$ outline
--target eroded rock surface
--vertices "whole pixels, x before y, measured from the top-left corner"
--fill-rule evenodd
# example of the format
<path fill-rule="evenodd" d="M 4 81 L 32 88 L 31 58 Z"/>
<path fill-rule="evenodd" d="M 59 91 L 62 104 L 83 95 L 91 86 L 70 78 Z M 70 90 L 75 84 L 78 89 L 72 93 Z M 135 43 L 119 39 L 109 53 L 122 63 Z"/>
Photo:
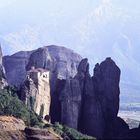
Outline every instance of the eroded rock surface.
<path fill-rule="evenodd" d="M 77 129 L 86 134 L 94 136 L 98 138 L 126 138 L 125 135 L 128 135 L 128 126 L 122 119 L 117 117 L 118 112 L 119 108 L 119 98 L 120 92 L 119 88 L 120 74 L 120 70 L 113 60 L 110 58 L 108 58 L 100 64 L 95 65 L 93 77 L 89 73 L 89 65 L 87 59 L 83 59 L 77 54 L 70 50 L 63 47 L 51 46 L 47 46 L 28 53 L 25 58 L 26 52 L 22 52 L 24 59 L 19 60 L 15 57 L 21 58 L 20 53 L 10 56 L 4 58 L 4 63 L 6 70 L 7 77 L 9 77 L 9 82 L 14 84 L 19 83 L 21 84 L 27 72 L 31 67 L 47 69 L 50 71 L 50 81 L 51 103 L 51 118 L 53 123 L 57 121 Z M 23 85 L 26 93 L 33 92 L 39 94 L 35 82 Z M 22 74 L 21 78 L 15 78 L 14 80 L 15 73 Z M 12 68 L 8 66 L 8 63 L 18 65 Z M 27 98 L 29 94 L 23 94 L 20 96 L 26 95 Z M 18 72 L 17 67 L 19 70 Z M 118 135 L 117 137 L 116 132 Z"/>
<path fill-rule="evenodd" d="M 94 71 L 94 76 L 92 77 L 90 76 L 89 71 L 89 67 L 88 60 L 84 59 L 80 62 L 77 75 L 73 78 L 71 79 L 67 79 L 62 92 L 61 91 L 61 96 L 63 95 L 65 97 L 61 102 L 62 112 L 61 112 L 63 117 L 64 115 L 65 121 L 62 117 L 61 122 L 69 126 L 76 128 L 89 135 L 96 136 L 94 137 L 100 138 L 107 137 L 111 135 L 108 131 L 111 131 L 110 126 L 113 122 L 116 127 L 118 130 L 118 126 L 123 127 L 123 123 L 119 123 L 120 122 L 117 116 L 119 108 L 119 93 L 120 95 L 119 86 L 120 74 L 120 70 L 113 60 L 110 58 L 108 58 L 100 64 L 96 64 Z M 76 98 L 75 102 L 71 102 L 75 99 L 76 96 Z M 77 102 L 79 104 L 76 104 L 76 100 Z M 118 125 L 115 124 L 118 122 Z M 71 111 L 67 111 L 67 110 L 71 110 Z M 74 125 L 72 126 L 72 124 L 76 124 Z M 127 127 L 126 130 L 128 130 Z M 73 120 L 71 119 L 74 118 Z"/>
<path fill-rule="evenodd" d="M 3 65 L 5 69 L 6 73 L 7 80 L 9 85 L 14 85 L 18 87 L 21 85 L 19 84 L 23 84 L 23 83 L 26 78 L 26 66 L 28 63 L 29 58 L 32 52 L 26 52 L 23 51 L 19 52 L 10 56 L 4 56 L 3 59 Z"/>
<path fill-rule="evenodd" d="M 25 128 L 25 123 L 20 119 L 14 118 L 16 117 L 8 116 L 0 116 L 0 130 L 3 131 L 8 131 L 12 130 L 10 131 L 17 130 L 24 130 Z"/>
<path fill-rule="evenodd" d="M 49 71 L 40 68 L 36 69 L 33 67 L 29 72 L 28 70 L 27 78 L 24 83 L 21 87 L 21 92 L 20 99 L 26 104 L 28 108 L 34 110 L 36 113 L 44 118 L 47 114 L 48 116 L 50 112 L 50 105 L 51 101 L 50 90 L 49 75 Z"/>

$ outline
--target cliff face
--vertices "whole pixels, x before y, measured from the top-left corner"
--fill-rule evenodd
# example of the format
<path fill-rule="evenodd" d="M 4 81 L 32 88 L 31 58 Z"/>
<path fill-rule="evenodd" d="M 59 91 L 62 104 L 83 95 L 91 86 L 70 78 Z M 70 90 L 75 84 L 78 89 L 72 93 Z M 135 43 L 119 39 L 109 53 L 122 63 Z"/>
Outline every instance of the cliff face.
<path fill-rule="evenodd" d="M 19 52 L 10 56 L 4 56 L 3 59 L 3 65 L 5 69 L 6 73 L 6 77 L 7 77 L 8 84 L 13 85 L 19 86 L 19 85 L 23 83 L 26 77 L 26 66 L 28 63 L 29 58 L 32 52 L 26 52 L 20 51 L 22 52 Z"/>
<path fill-rule="evenodd" d="M 19 52 L 13 55 L 9 56 L 4 56 L 3 59 L 3 64 L 5 68 L 7 77 L 8 77 L 8 83 L 12 85 L 13 84 L 19 86 L 25 79 L 26 75 L 26 71 L 31 69 L 30 68 L 33 66 L 35 66 L 35 68 L 41 68 L 48 69 L 50 72 L 51 79 L 65 79 L 69 77 L 74 77 L 77 72 L 77 68 L 82 58 L 81 56 L 69 49 L 63 47 L 57 46 L 52 46 L 54 45 L 45 47 L 32 51 L 28 52 Z M 51 80 L 53 87 L 55 86 L 56 82 L 56 80 Z M 17 75 L 19 76 L 14 76 Z"/>
<path fill-rule="evenodd" d="M 94 69 L 94 73 L 93 80 L 95 85 L 95 89 L 102 106 L 103 108 L 104 106 L 103 113 L 103 114 L 105 114 L 104 118 L 105 117 L 108 121 L 108 119 L 112 119 L 116 116 L 117 116 L 119 108 L 119 96 L 120 92 L 119 88 L 120 74 L 120 70 L 115 63 L 111 58 L 107 58 L 106 60 L 99 65 L 99 64 L 96 65 Z M 105 113 L 108 112 L 107 114 Z"/>
<path fill-rule="evenodd" d="M 3 63 L 5 67 L 8 81 L 8 83 L 12 85 L 17 85 L 19 88 L 21 84 L 22 85 L 26 78 L 27 72 L 33 66 L 36 68 L 41 68 L 49 70 L 50 74 L 51 104 L 51 111 L 52 121 L 60 121 L 61 115 L 61 113 L 57 113 L 55 112 L 60 112 L 60 109 L 59 94 L 62 89 L 63 81 L 63 79 L 67 79 L 75 76 L 77 72 L 77 68 L 79 64 L 82 59 L 82 57 L 76 53 L 75 53 L 71 50 L 63 47 L 55 46 L 48 46 L 46 47 L 40 48 L 36 50 L 28 52 L 19 52 L 13 55 L 9 56 L 6 56 L 2 59 L 4 59 Z M 27 89 L 28 92 L 28 88 L 24 88 Z"/>
<path fill-rule="evenodd" d="M 89 71 L 89 67 L 88 60 L 84 59 L 80 62 L 77 75 L 72 79 L 67 79 L 65 84 L 64 89 L 61 93 L 64 97 L 64 99 L 60 100 L 62 109 L 62 117 L 61 121 L 65 124 L 72 127 L 76 128 L 89 135 L 95 136 L 99 138 L 107 137 L 113 137 L 113 134 L 109 134 L 108 132 L 113 130 L 110 130 L 110 125 L 113 123 L 117 124 L 117 117 L 119 106 L 119 93 L 120 95 L 119 86 L 120 74 L 120 70 L 115 63 L 111 58 L 108 58 L 100 64 L 97 64 L 95 68 L 94 69 L 94 76 L 92 77 L 90 76 Z M 66 110 L 71 110 L 70 112 Z M 70 95 L 68 96 L 65 95 Z M 65 120 L 63 119 L 66 118 Z"/>
<path fill-rule="evenodd" d="M 24 59 L 19 59 L 23 55 L 20 55 L 21 52 L 12 56 L 4 57 L 4 65 L 6 69 L 6 73 L 10 83 L 14 84 L 18 83 L 22 84 L 23 80 L 28 71 L 33 65 L 36 68 L 41 68 L 46 69 L 50 71 L 50 83 L 51 101 L 50 114 L 53 123 L 57 121 L 77 129 L 86 134 L 94 136 L 98 138 L 124 138 L 124 136 L 127 136 L 129 128 L 122 119 L 117 117 L 118 112 L 119 108 L 119 95 L 120 93 L 119 88 L 120 74 L 120 70 L 113 60 L 110 58 L 108 58 L 100 64 L 97 64 L 94 69 L 94 75 L 90 77 L 89 70 L 89 65 L 87 59 L 83 59 L 77 54 L 70 50 L 63 47 L 51 46 L 43 47 L 31 52 L 22 52 L 24 55 Z M 31 97 L 31 92 L 29 92 L 29 89 L 33 90 L 33 88 L 37 92 L 35 83 L 24 86 L 26 91 Z M 15 67 L 9 67 L 9 63 L 11 65 L 15 64 Z M 22 75 L 19 79 L 17 75 L 19 75 L 22 74 Z M 21 96 L 27 95 L 22 93 L 21 93 Z M 14 77 L 16 72 L 16 78 Z M 32 86 L 29 88 L 28 86 Z"/>
<path fill-rule="evenodd" d="M 64 90 L 62 91 L 60 96 L 59 99 L 61 103 L 61 119 L 60 121 L 64 124 L 65 124 L 70 127 L 77 129 L 78 127 L 78 120 L 80 116 L 79 116 L 81 105 L 81 91 L 79 81 L 76 79 L 69 79 L 65 81 L 65 83 Z"/>
<path fill-rule="evenodd" d="M 50 90 L 49 75 L 49 71 L 48 71 L 44 69 L 30 69 L 32 70 L 28 71 L 27 78 L 24 83 L 21 87 L 21 92 L 20 99 L 26 104 L 28 108 L 34 110 L 36 113 L 44 118 L 47 114 L 48 116 L 50 112 L 50 105 L 51 101 Z"/>

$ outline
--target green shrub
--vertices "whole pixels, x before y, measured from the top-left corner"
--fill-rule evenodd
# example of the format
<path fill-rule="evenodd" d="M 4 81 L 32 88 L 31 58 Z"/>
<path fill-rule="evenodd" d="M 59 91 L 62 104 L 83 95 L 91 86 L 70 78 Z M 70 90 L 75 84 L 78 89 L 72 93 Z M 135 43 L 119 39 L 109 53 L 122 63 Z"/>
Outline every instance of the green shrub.
<path fill-rule="evenodd" d="M 95 138 L 85 135 L 72 128 L 70 128 L 66 126 L 61 125 L 57 122 L 58 123 L 55 123 L 52 127 L 55 132 L 64 138 L 64 140 L 76 139 L 79 140 L 79 139 L 82 140 L 91 140 L 95 139 Z"/>
<path fill-rule="evenodd" d="M 38 116 L 43 117 L 44 109 L 44 104 L 42 104 L 40 110 L 40 115 Z"/>
<path fill-rule="evenodd" d="M 90 139 L 94 139 L 94 138 L 83 134 L 72 128 L 70 128 L 66 126 L 64 126 L 63 130 L 67 135 L 70 139 L 80 139 L 85 140 Z"/>
<path fill-rule="evenodd" d="M 22 119 L 25 123 L 25 124 L 29 126 L 40 125 L 41 119 L 36 115 L 34 111 L 30 110 L 27 109 L 26 105 L 24 105 L 24 104 L 21 100 L 20 101 L 16 95 L 15 97 L 10 94 L 7 90 L 8 89 L 3 89 L 5 90 L 0 90 L 0 115 L 8 115 L 16 117 Z"/>
<path fill-rule="evenodd" d="M 31 110 L 34 110 L 35 99 L 36 98 L 31 96 L 30 99 L 30 104 Z"/>
<path fill-rule="evenodd" d="M 17 97 L 18 95 L 18 88 L 15 86 L 6 86 L 4 90 L 5 90 L 6 93 L 14 97 Z"/>

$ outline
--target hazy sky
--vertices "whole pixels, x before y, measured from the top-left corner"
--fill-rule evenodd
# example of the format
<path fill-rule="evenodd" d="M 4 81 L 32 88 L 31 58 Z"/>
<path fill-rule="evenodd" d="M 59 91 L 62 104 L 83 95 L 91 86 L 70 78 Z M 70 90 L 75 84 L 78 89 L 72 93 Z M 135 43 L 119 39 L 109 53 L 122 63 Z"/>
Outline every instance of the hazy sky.
<path fill-rule="evenodd" d="M 140 15 L 140 0 L 0 0 L 0 40 L 3 50 L 4 54 L 11 54 L 14 52 L 21 50 L 29 50 L 51 44 L 60 45 L 70 48 L 81 54 L 84 57 L 88 57 L 91 64 L 93 64 L 92 67 L 96 63 L 102 61 L 105 57 L 109 56 L 113 57 L 122 69 L 127 63 L 129 68 L 133 65 L 137 65 L 137 71 L 139 71 L 139 53 L 137 53 L 136 49 L 139 49 L 140 41 Z M 128 59 L 131 63 L 126 62 Z"/>
<path fill-rule="evenodd" d="M 40 47 L 43 45 L 54 44 L 59 45 L 63 45 L 70 48 L 74 49 L 81 53 L 80 49 L 86 49 L 84 45 L 81 45 L 81 40 L 85 40 L 87 36 L 90 40 L 93 36 L 84 32 L 88 32 L 88 28 L 92 29 L 92 28 L 87 26 L 93 19 L 90 19 L 90 16 L 99 8 L 110 8 L 113 4 L 114 11 L 112 12 L 116 12 L 114 15 L 120 12 L 119 9 L 122 9 L 121 14 L 125 15 L 127 11 L 132 12 L 139 12 L 139 8 L 140 2 L 139 0 L 0 0 L 0 37 L 3 49 L 5 54 L 9 54 L 18 50 L 24 50 L 36 48 Z M 87 23 L 82 26 L 83 22 Z M 109 17 L 111 13 L 107 13 L 108 15 Z M 96 16 L 101 16 L 97 14 Z M 85 36 L 82 34 L 86 34 Z M 111 12 L 113 11 L 108 11 Z M 94 31 L 94 26 L 93 29 Z"/>
<path fill-rule="evenodd" d="M 139 53 L 135 49 L 139 49 L 140 41 L 140 4 L 140 0 L 0 0 L 0 40 L 3 50 L 4 54 L 11 54 L 20 50 L 30 50 L 51 44 L 63 46 L 70 48 L 79 53 L 84 57 L 88 57 L 92 68 L 95 63 L 102 61 L 106 57 L 111 56 L 122 69 L 127 66 L 130 70 L 135 64 L 138 67 L 135 69 L 139 72 L 140 71 L 139 66 Z"/>
<path fill-rule="evenodd" d="M 0 41 L 4 54 L 11 54 L 18 51 L 23 50 L 30 50 L 44 46 L 52 44 L 57 45 L 64 46 L 72 49 L 83 56 L 89 58 L 91 73 L 95 63 L 100 62 L 106 58 L 106 57 L 111 56 L 119 66 L 121 69 L 121 82 L 128 84 L 125 92 L 131 94 L 132 92 L 135 96 L 139 91 L 136 87 L 140 87 L 140 54 L 140 0 L 0 0 Z M 129 86 L 132 90 L 127 90 Z M 134 85 L 133 89 L 131 87 Z"/>

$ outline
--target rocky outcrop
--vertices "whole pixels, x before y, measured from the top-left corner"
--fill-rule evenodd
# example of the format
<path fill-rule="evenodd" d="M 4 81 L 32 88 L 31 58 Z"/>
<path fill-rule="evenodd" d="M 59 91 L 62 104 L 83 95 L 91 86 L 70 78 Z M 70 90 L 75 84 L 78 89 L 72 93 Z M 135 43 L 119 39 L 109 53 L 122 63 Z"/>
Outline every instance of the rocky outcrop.
<path fill-rule="evenodd" d="M 79 129 L 84 133 L 89 135 L 93 135 L 97 137 L 101 137 L 103 134 L 103 118 L 101 110 L 101 107 L 99 102 L 96 96 L 96 94 L 95 92 L 92 78 L 89 73 L 89 66 L 88 61 L 87 59 L 83 59 L 80 64 L 79 66 L 79 70 L 77 76 L 82 86 L 81 88 L 82 94 L 82 105 L 79 123 Z"/>
<path fill-rule="evenodd" d="M 120 70 L 113 60 L 110 58 L 108 58 L 100 64 L 96 64 L 95 68 L 94 69 L 93 83 L 94 85 L 96 96 L 97 97 L 99 102 L 101 106 L 103 118 L 104 119 L 104 123 L 101 125 L 103 126 L 105 131 L 104 132 L 105 136 L 103 137 L 109 137 L 107 136 L 111 134 L 108 134 L 111 123 L 116 122 L 116 120 L 119 108 L 119 96 L 120 92 L 119 88 L 120 74 Z"/>
<path fill-rule="evenodd" d="M 78 127 L 78 120 L 80 116 L 79 116 L 81 105 L 81 91 L 79 83 L 80 82 L 76 79 L 67 79 L 65 83 L 65 87 L 61 94 L 59 98 L 61 103 L 61 122 L 66 125 L 73 128 L 77 129 Z"/>
<path fill-rule="evenodd" d="M 43 129 L 30 127 L 27 127 L 25 130 L 25 132 L 27 140 L 50 140 L 48 139 L 53 140 L 62 140 L 62 138 L 53 132 L 52 132 L 47 129 Z"/>
<path fill-rule="evenodd" d="M 7 84 L 5 74 L 5 70 L 3 66 L 2 61 L 3 60 L 2 57 L 3 57 L 2 52 L 1 45 L 0 48 L 0 89 L 3 89 L 6 85 L 7 87 Z"/>
<path fill-rule="evenodd" d="M 8 131 L 12 130 L 10 131 L 17 130 L 24 130 L 25 128 L 25 123 L 20 119 L 14 118 L 16 117 L 8 116 L 0 116 L 0 131 Z"/>
<path fill-rule="evenodd" d="M 119 93 L 120 95 L 119 86 L 120 74 L 120 70 L 115 63 L 111 58 L 108 58 L 100 64 L 96 64 L 94 71 L 94 76 L 92 77 L 90 76 L 89 71 L 89 67 L 88 60 L 84 59 L 80 62 L 77 75 L 74 78 L 66 80 L 63 91 L 62 91 L 60 96 L 64 98 L 60 100 L 61 103 L 61 111 L 62 115 L 61 122 L 71 127 L 72 127 L 76 128 L 80 130 L 84 133 L 94 136 L 98 138 L 113 138 L 114 134 L 115 133 L 117 129 L 121 128 L 125 131 L 120 131 L 120 137 L 124 135 L 121 134 L 126 134 L 128 131 L 128 127 L 121 119 L 117 118 L 117 116 L 119 108 Z M 113 130 L 111 126 L 113 123 L 115 127 L 115 129 Z M 113 134 L 110 134 L 111 131 Z"/>
<path fill-rule="evenodd" d="M 44 118 L 47 114 L 48 116 L 50 112 L 50 105 L 51 101 L 50 90 L 49 75 L 49 71 L 48 71 L 44 69 L 39 69 L 32 68 L 29 72 L 28 70 L 27 78 L 24 83 L 21 87 L 21 91 L 20 98 L 27 106 L 28 108 L 33 110 L 39 115 Z"/>
<path fill-rule="evenodd" d="M 140 124 L 138 128 L 134 128 L 130 130 L 129 131 L 129 139 L 140 139 Z"/>
<path fill-rule="evenodd" d="M 27 139 L 24 132 L 22 131 L 17 130 L 15 131 L 16 130 L 12 131 L 11 130 L 9 131 L 2 131 L 4 130 L 0 131 L 0 140 L 27 140 Z"/>
<path fill-rule="evenodd" d="M 87 59 L 83 59 L 77 54 L 70 50 L 63 47 L 50 46 L 44 47 L 28 53 L 25 58 L 18 62 L 18 59 L 15 58 L 18 54 L 20 57 L 20 53 L 4 58 L 4 64 L 6 69 L 7 75 L 9 78 L 9 82 L 14 84 L 18 81 L 21 85 L 23 79 L 25 79 L 25 75 L 29 69 L 33 66 L 37 68 L 49 69 L 50 73 L 50 80 L 51 102 L 51 118 L 53 123 L 57 121 L 77 129 L 86 134 L 94 136 L 98 138 L 127 138 L 129 130 L 128 126 L 122 119 L 117 117 L 118 112 L 119 108 L 119 98 L 120 92 L 119 88 L 120 74 L 120 70 L 113 60 L 111 58 L 107 58 L 106 60 L 101 63 L 96 65 L 94 69 L 94 75 L 90 77 L 89 70 L 89 65 Z M 24 85 L 24 91 L 26 92 L 21 94 L 22 98 L 28 98 L 29 95 L 32 95 L 32 91 L 35 95 L 39 94 L 36 86 L 36 82 L 32 82 L 27 80 Z M 17 80 L 13 80 L 15 73 L 22 74 L 22 78 L 14 78 Z M 14 68 L 9 67 L 7 63 L 17 63 L 17 66 Z M 17 68 L 20 68 L 18 73 Z"/>
<path fill-rule="evenodd" d="M 107 58 L 107 59 L 100 64 L 100 65 L 98 64 L 95 66 L 93 79 L 95 86 L 96 93 L 99 99 L 102 106 L 104 117 L 106 119 L 110 121 L 112 119 L 117 116 L 119 108 L 119 96 L 120 92 L 119 88 L 120 74 L 120 70 L 115 63 L 111 58 Z"/>
<path fill-rule="evenodd" d="M 18 85 L 23 83 L 23 82 L 26 78 L 26 71 L 30 69 L 33 65 L 37 68 L 46 68 L 49 70 L 50 70 L 51 79 L 65 79 L 69 77 L 73 77 L 75 76 L 77 72 L 77 68 L 82 58 L 82 57 L 73 51 L 64 47 L 56 46 L 53 45 L 49 46 L 43 47 L 33 51 L 22 51 L 17 53 L 10 56 L 4 56 L 3 60 L 3 64 L 5 68 L 8 81 L 9 84 L 14 85 Z M 51 80 L 53 88 L 55 86 L 56 80 Z M 55 88 L 52 89 L 55 90 Z"/>
<path fill-rule="evenodd" d="M 4 63 L 3 61 L 6 70 L 6 74 L 8 81 L 9 84 L 20 86 L 25 81 L 27 73 L 27 71 L 31 69 L 32 66 L 35 66 L 35 68 L 41 68 L 46 69 L 50 71 L 50 79 L 51 97 L 51 116 L 52 122 L 59 121 L 60 121 L 61 115 L 60 113 L 55 114 L 57 113 L 55 112 L 60 112 L 59 99 L 60 90 L 62 90 L 63 80 L 67 79 L 71 77 L 73 78 L 76 74 L 77 72 L 77 68 L 79 64 L 82 59 L 82 57 L 76 53 L 75 53 L 71 50 L 66 48 L 52 45 L 53 46 L 46 46 L 30 52 L 19 52 L 13 55 L 4 57 Z"/>
<path fill-rule="evenodd" d="M 103 138 L 107 139 L 111 139 L 109 138 L 114 139 L 128 139 L 129 137 L 129 128 L 128 124 L 126 124 L 124 120 L 119 117 L 115 117 L 114 119 L 109 122 L 107 121 L 106 125 L 107 127 L 105 129 L 105 133 Z"/>

